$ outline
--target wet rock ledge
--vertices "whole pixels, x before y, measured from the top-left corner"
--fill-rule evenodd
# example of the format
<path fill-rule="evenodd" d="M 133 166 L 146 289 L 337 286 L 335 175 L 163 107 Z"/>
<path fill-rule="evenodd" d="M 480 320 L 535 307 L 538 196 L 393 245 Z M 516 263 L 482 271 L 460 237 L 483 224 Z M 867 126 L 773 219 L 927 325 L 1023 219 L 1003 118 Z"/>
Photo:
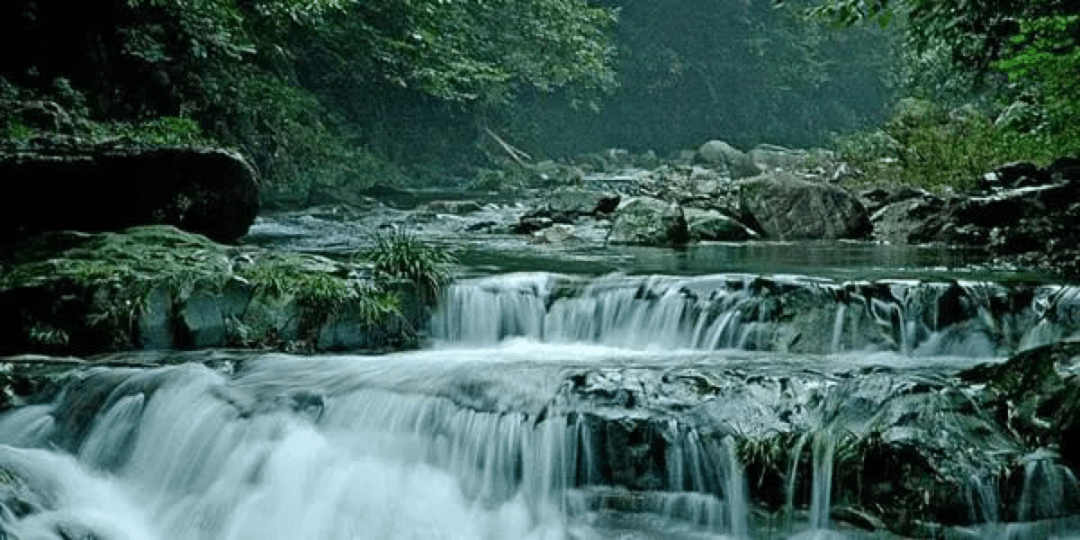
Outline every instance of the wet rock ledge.
<path fill-rule="evenodd" d="M 135 227 L 119 233 L 52 232 L 42 234 L 12 245 L 0 259 L 0 354 L 72 354 L 82 356 L 121 350 L 193 349 L 212 347 L 272 348 L 292 351 L 369 350 L 412 347 L 417 341 L 417 329 L 426 315 L 411 284 L 377 276 L 369 264 L 336 261 L 320 256 L 277 253 L 250 247 L 226 246 L 167 225 Z"/>
<path fill-rule="evenodd" d="M 234 242 L 246 233 L 259 211 L 259 189 L 255 171 L 245 158 L 234 151 L 218 148 L 149 145 L 119 140 L 91 145 L 74 138 L 40 139 L 16 146 L 10 143 L 0 144 L 0 178 L 20 189 L 11 191 L 0 201 L 0 243 L 38 232 L 58 230 L 115 231 L 138 225 L 166 224 L 202 234 L 218 242 Z"/>

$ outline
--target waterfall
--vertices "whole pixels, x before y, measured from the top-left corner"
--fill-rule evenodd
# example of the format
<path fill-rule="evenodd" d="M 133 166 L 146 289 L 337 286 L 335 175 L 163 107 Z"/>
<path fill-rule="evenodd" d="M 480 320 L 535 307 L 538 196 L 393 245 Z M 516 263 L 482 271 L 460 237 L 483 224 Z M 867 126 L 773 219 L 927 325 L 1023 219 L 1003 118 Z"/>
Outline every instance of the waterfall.
<path fill-rule="evenodd" d="M 477 278 L 450 286 L 432 323 L 432 334 L 443 344 L 462 346 L 487 346 L 515 336 L 548 343 L 591 343 L 640 349 L 692 349 L 797 350 L 819 353 L 866 350 L 893 350 L 903 354 L 993 357 L 1022 346 L 1029 347 L 1066 334 L 1080 332 L 1080 319 L 1072 315 L 1078 289 L 1047 287 L 1034 289 L 984 283 L 896 281 L 864 282 L 838 282 L 794 276 L 759 277 L 740 274 L 688 277 L 612 275 L 589 279 L 539 273 Z"/>
<path fill-rule="evenodd" d="M 457 538 L 559 538 L 573 517 L 612 508 L 631 513 L 648 512 L 693 528 L 744 538 L 748 536 L 746 483 L 733 438 L 719 439 L 672 420 L 630 424 L 593 415 L 484 410 L 467 406 L 470 389 L 456 390 L 452 367 L 400 368 L 393 359 L 324 361 L 273 357 L 238 378 L 195 365 L 147 370 L 98 370 L 79 381 L 53 405 L 26 408 L 0 419 L 0 474 L 15 458 L 34 465 L 27 477 L 51 479 L 40 506 L 73 531 L 85 529 L 105 538 L 201 540 L 264 538 L 404 538 L 438 536 Z M 101 501 L 136 525 L 114 533 L 83 513 L 94 513 L 63 494 L 75 489 L 116 493 Z M 426 386 L 437 380 L 447 392 L 399 391 L 386 386 L 409 385 L 420 372 Z M 17 520 L 0 526 L 18 538 L 35 535 L 41 523 Z M 627 441 L 644 437 L 656 454 L 630 459 Z M 69 450 L 61 475 L 41 475 L 56 459 L 50 449 Z M 63 427 L 90 420 L 79 433 Z M 655 474 L 641 467 L 655 460 Z M 2 445 L 16 443 L 31 450 L 18 450 Z"/>
<path fill-rule="evenodd" d="M 837 441 L 835 437 L 826 430 L 815 434 L 813 441 L 813 482 L 811 512 L 811 527 L 816 530 L 829 529 L 835 449 Z"/>
<path fill-rule="evenodd" d="M 0 415 L 0 537 L 19 539 L 183 540 L 312 539 L 471 539 L 702 538 L 747 539 L 880 537 L 885 527 L 859 513 L 908 525 L 890 500 L 957 528 L 970 527 L 985 538 L 1065 537 L 1077 529 L 1057 522 L 1079 513 L 1080 488 L 1073 474 L 1051 450 L 1033 451 L 985 400 L 985 387 L 955 374 L 1021 346 L 1076 332 L 1075 288 L 957 282 L 877 281 L 840 282 L 794 276 L 624 276 L 582 277 L 529 273 L 467 280 L 450 286 L 430 326 L 436 345 L 425 350 L 380 355 L 302 356 L 219 351 L 213 369 L 177 352 L 163 368 L 93 366 L 78 369 L 52 401 L 19 407 Z M 893 477 L 896 470 L 924 475 L 937 491 Z M 874 528 L 873 533 L 851 533 L 853 525 Z M 783 532 L 771 529 L 776 516 L 783 516 Z"/>

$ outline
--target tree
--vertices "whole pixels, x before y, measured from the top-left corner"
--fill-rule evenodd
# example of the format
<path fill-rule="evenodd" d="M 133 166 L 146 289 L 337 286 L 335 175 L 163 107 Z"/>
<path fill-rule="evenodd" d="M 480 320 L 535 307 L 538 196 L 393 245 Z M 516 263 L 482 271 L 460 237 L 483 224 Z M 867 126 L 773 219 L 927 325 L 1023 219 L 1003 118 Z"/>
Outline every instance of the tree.
<path fill-rule="evenodd" d="M 834 0 L 814 7 L 810 12 L 826 17 L 843 26 L 851 26 L 860 21 L 875 20 L 886 25 L 898 12 L 906 22 L 905 28 L 910 46 L 919 51 L 937 48 L 946 50 L 954 73 L 977 84 L 986 83 L 988 79 L 1000 81 L 1005 74 L 1009 85 L 989 88 L 1000 100 L 1027 100 L 1041 107 L 1046 121 L 1036 127 L 1038 131 L 1055 139 L 1056 145 L 1066 151 L 1078 151 L 1080 145 L 1080 83 L 1075 75 L 1080 72 L 1080 3 L 1067 0 Z"/>

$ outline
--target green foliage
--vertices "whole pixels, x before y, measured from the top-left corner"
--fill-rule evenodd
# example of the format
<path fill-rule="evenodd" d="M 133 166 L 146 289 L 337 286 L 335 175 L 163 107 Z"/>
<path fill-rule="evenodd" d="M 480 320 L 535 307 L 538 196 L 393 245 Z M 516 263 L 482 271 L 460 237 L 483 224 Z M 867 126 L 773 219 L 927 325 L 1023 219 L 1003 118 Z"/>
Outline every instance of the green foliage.
<path fill-rule="evenodd" d="M 401 299 L 396 295 L 370 282 L 345 275 L 337 275 L 320 262 L 301 255 L 269 254 L 258 264 L 240 269 L 239 275 L 253 286 L 257 295 L 294 298 L 302 312 L 309 327 L 316 327 L 346 307 L 356 311 L 362 320 L 374 325 L 389 318 L 401 316 Z"/>
<path fill-rule="evenodd" d="M 16 255 L 0 273 L 0 294 L 14 289 L 41 290 L 53 305 L 35 305 L 36 314 L 27 330 L 35 342 L 55 348 L 64 345 L 65 332 L 83 332 L 88 328 L 109 341 L 108 348 L 131 348 L 132 327 L 154 304 L 157 293 L 163 293 L 174 309 L 194 297 L 220 297 L 235 290 L 263 308 L 246 309 L 232 321 L 237 338 L 247 345 L 266 345 L 267 331 L 283 329 L 285 316 L 295 316 L 302 340 L 314 345 L 319 330 L 334 317 L 345 316 L 379 330 L 403 322 L 402 300 L 397 291 L 383 282 L 371 279 L 366 268 L 310 255 L 267 252 L 223 246 L 198 236 L 165 226 L 137 227 L 118 234 L 82 235 L 70 232 L 39 236 L 13 251 Z M 263 320 L 268 309 L 271 320 Z"/>
<path fill-rule="evenodd" d="M 1021 31 L 1013 40 L 1014 50 L 994 66 L 1007 74 L 1014 85 L 1021 86 L 1045 111 L 1048 122 L 1037 129 L 1070 141 L 1074 151 L 1080 150 L 1080 83 L 1077 79 L 1080 69 L 1080 15 L 1055 15 L 1024 20 L 1021 24 Z"/>
<path fill-rule="evenodd" d="M 4 139 L 18 141 L 25 141 L 31 139 L 35 134 L 34 130 L 30 128 L 18 121 L 13 121 L 9 120 L 4 125 L 2 129 L 0 129 L 0 139 Z"/>
<path fill-rule="evenodd" d="M 885 186 L 910 185 L 938 192 L 968 190 L 985 173 L 1005 163 L 1016 161 L 1031 161 L 1045 165 L 1062 154 L 1063 148 L 1045 135 L 1019 132 L 993 124 L 986 116 L 974 113 L 965 116 L 949 115 L 928 102 L 908 103 L 912 106 L 901 109 L 896 116 L 880 130 L 841 138 L 836 142 L 840 159 L 853 165 L 865 173 L 862 182 Z"/>
<path fill-rule="evenodd" d="M 796 146 L 822 145 L 831 131 L 846 131 L 877 120 L 891 91 L 884 75 L 892 56 L 890 31 L 863 27 L 854 32 L 837 32 L 818 21 L 806 19 L 797 9 L 774 10 L 768 3 L 668 0 L 641 2 L 612 0 L 605 3 L 619 8 L 617 74 L 618 87 L 612 96 L 601 101 L 599 112 L 576 111 L 566 106 L 566 97 L 537 95 L 522 100 L 520 111 L 508 119 L 523 148 L 535 154 L 568 155 L 614 147 L 640 152 L 652 149 L 661 153 L 696 147 L 706 140 L 721 138 L 738 146 L 751 147 L 763 142 Z"/>
<path fill-rule="evenodd" d="M 219 146 L 218 142 L 205 135 L 197 122 L 190 118 L 170 117 L 165 116 L 137 123 L 119 122 L 90 122 L 86 124 L 86 132 L 82 134 L 86 136 L 91 140 L 98 142 L 121 138 L 151 144 L 181 146 Z"/>
<path fill-rule="evenodd" d="M 608 36 L 615 21 L 613 11 L 592 7 L 584 0 L 501 0 L 485 2 L 392 0 L 384 2 L 356 3 L 339 24 L 322 29 L 324 43 L 342 58 L 368 58 L 370 63 L 358 66 L 391 85 L 413 89 L 440 100 L 458 102 L 505 103 L 519 91 L 528 88 L 546 91 L 572 86 L 584 92 L 609 90 L 615 84 L 611 63 L 615 53 Z"/>
<path fill-rule="evenodd" d="M 377 234 L 374 238 L 374 246 L 366 255 L 366 259 L 372 263 L 376 272 L 393 279 L 405 279 L 415 284 L 422 299 L 426 302 L 435 301 L 444 285 L 450 281 L 452 265 L 457 261 L 452 254 L 435 246 L 427 244 L 406 231 L 395 229 L 389 233 Z"/>

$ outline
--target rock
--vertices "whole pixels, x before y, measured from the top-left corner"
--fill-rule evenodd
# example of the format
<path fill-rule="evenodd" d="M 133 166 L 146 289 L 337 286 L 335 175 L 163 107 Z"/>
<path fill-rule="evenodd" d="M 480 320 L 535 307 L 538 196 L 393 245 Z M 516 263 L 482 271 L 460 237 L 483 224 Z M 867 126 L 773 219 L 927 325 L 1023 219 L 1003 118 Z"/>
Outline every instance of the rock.
<path fill-rule="evenodd" d="M 550 227 L 554 225 L 554 221 L 548 217 L 527 216 L 520 217 L 520 219 L 514 230 L 518 234 L 533 234 L 533 233 Z"/>
<path fill-rule="evenodd" d="M 483 208 L 478 202 L 470 200 L 439 200 L 433 201 L 426 204 L 422 211 L 434 214 L 447 214 L 462 215 L 479 211 Z"/>
<path fill-rule="evenodd" d="M 539 202 L 521 217 L 518 228 L 519 232 L 528 233 L 543 228 L 543 221 L 537 221 L 546 219 L 554 223 L 572 224 L 581 217 L 608 214 L 614 211 L 621 199 L 619 195 L 604 191 L 597 191 L 579 188 L 561 188 L 543 196 Z"/>
<path fill-rule="evenodd" d="M 733 178 L 744 178 L 754 176 L 761 172 L 750 156 L 736 149 L 727 143 L 719 140 L 713 140 L 705 143 L 698 149 L 698 157 L 704 162 L 714 166 L 725 166 Z"/>
<path fill-rule="evenodd" d="M 717 211 L 694 208 L 684 208 L 684 212 L 688 225 L 691 241 L 743 241 L 758 237 L 756 233 L 735 220 Z"/>
<path fill-rule="evenodd" d="M 1080 341 L 1065 341 L 1028 350 L 1015 355 L 1006 362 L 981 365 L 961 373 L 958 378 L 970 383 L 987 385 L 981 398 L 987 410 L 996 410 L 999 418 L 1006 422 L 1007 427 L 1029 440 L 1034 440 L 1044 445 L 1060 445 L 1062 461 L 1073 467 L 1080 466 L 1080 381 L 1076 374 L 1080 363 Z"/>
<path fill-rule="evenodd" d="M 73 145 L 12 151 L 0 154 L 0 176 L 11 186 L 19 186 L 18 194 L 13 191 L 0 202 L 0 241 L 16 239 L 32 233 L 51 230 L 114 231 L 138 225 L 167 224 L 223 242 L 234 242 L 246 233 L 259 210 L 259 193 L 255 172 L 245 159 L 236 152 L 215 148 L 159 147 L 127 144 Z"/>
<path fill-rule="evenodd" d="M 871 224 L 865 208 L 854 196 L 838 187 L 820 182 L 812 182 L 784 172 L 773 172 L 739 182 L 742 209 L 747 218 L 744 222 L 753 226 L 768 238 L 784 240 L 809 239 L 857 239 L 867 237 L 871 231 Z"/>
<path fill-rule="evenodd" d="M 1057 183 L 1070 182 L 1080 182 L 1080 158 L 1075 158 L 1063 157 L 1056 160 L 1047 168 L 1047 172 L 1053 182 Z"/>
<path fill-rule="evenodd" d="M 30 101 L 17 104 L 11 116 L 21 122 L 24 126 L 51 133 L 72 134 L 74 130 L 74 124 L 70 115 L 57 103 L 50 101 Z"/>
<path fill-rule="evenodd" d="M 268 208 L 280 209 L 293 208 L 307 208 L 324 206 L 328 208 L 334 208 L 341 209 L 350 207 L 356 209 L 365 209 L 380 205 L 376 199 L 358 192 L 353 188 L 346 186 L 316 185 L 311 186 L 306 195 L 301 191 L 291 190 L 296 193 L 275 193 L 273 197 L 267 197 L 264 192 L 264 205 Z"/>
<path fill-rule="evenodd" d="M 533 178 L 531 184 L 535 186 L 553 187 L 558 186 L 577 185 L 581 184 L 584 173 L 579 167 L 555 162 L 550 160 L 541 162 L 531 167 L 530 171 Z"/>
<path fill-rule="evenodd" d="M 570 244 L 581 244 L 585 241 L 575 234 L 575 229 L 572 225 L 559 224 L 548 228 L 534 232 L 530 241 L 531 244 L 545 245 L 564 246 Z"/>
<path fill-rule="evenodd" d="M 935 198 L 931 193 L 925 190 L 913 188 L 909 186 L 900 186 L 902 187 L 888 189 L 880 188 L 875 188 L 861 191 L 857 193 L 857 197 L 871 215 L 876 213 L 883 208 L 894 203 L 918 198 L 922 199 Z"/>
<path fill-rule="evenodd" d="M 321 256 L 276 253 L 254 248 L 231 248 L 168 226 L 137 227 L 121 233 L 48 233 L 16 245 L 4 258 L 5 271 L 0 277 L 0 354 L 42 353 L 84 355 L 138 349 L 195 349 L 211 347 L 289 347 L 301 349 L 377 348 L 407 346 L 416 338 L 413 330 L 426 319 L 420 299 L 397 285 L 374 279 L 367 265 L 335 261 Z"/>
<path fill-rule="evenodd" d="M 917 234 L 924 220 L 928 217 L 939 211 L 943 203 L 940 199 L 930 196 L 906 199 L 886 205 L 874 213 L 870 218 L 873 228 L 873 239 L 880 242 L 901 245 L 912 243 L 916 240 Z"/>
<path fill-rule="evenodd" d="M 77 370 L 85 366 L 85 361 L 73 358 L 61 358 L 37 355 L 23 355 L 8 357 L 0 357 L 0 414 L 11 408 L 41 402 L 49 399 L 69 381 Z"/>
<path fill-rule="evenodd" d="M 690 238 L 686 219 L 680 206 L 657 199 L 646 197 L 638 197 L 623 201 L 616 210 L 607 240 L 611 244 L 622 244 L 660 246 L 672 246 L 686 244 Z"/>
<path fill-rule="evenodd" d="M 1080 199 L 1080 184 L 1057 184 L 1003 191 L 992 196 L 978 197 L 953 197 L 944 202 L 939 212 L 927 217 L 912 235 L 914 242 L 940 242 L 987 246 L 1001 253 L 1016 253 L 1039 250 L 1049 240 L 1056 240 L 1074 247 L 1078 233 L 1069 225 L 1068 216 Z M 995 245 L 990 246 L 991 236 L 996 236 Z"/>
<path fill-rule="evenodd" d="M 810 159 L 810 154 L 805 150 L 794 150 L 779 146 L 766 144 L 761 144 L 753 149 L 748 153 L 754 164 L 764 171 L 780 170 L 793 171 L 805 168 Z"/>
<path fill-rule="evenodd" d="M 1041 169 L 1033 163 L 1027 162 L 1013 162 L 998 167 L 992 172 L 985 174 L 978 183 L 978 187 L 982 192 L 987 193 L 1032 186 L 1043 185 L 1051 181 L 1049 172 Z"/>

